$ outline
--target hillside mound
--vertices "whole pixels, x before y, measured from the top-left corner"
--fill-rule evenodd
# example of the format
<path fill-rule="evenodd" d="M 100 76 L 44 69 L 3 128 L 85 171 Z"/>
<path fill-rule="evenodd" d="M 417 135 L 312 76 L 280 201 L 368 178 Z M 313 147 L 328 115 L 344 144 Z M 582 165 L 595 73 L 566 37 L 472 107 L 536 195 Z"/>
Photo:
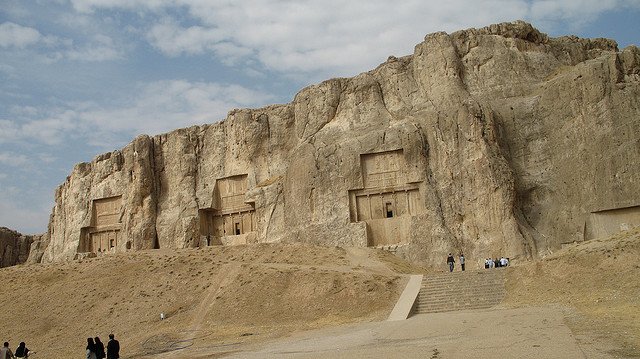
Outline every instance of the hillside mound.
<path fill-rule="evenodd" d="M 508 289 L 507 304 L 518 307 L 522 306 L 555 303 L 575 309 L 573 315 L 568 316 L 567 323 L 579 341 L 609 343 L 608 351 L 615 357 L 640 357 L 640 281 L 638 277 L 640 273 L 640 227 L 622 232 L 611 237 L 570 245 L 541 260 L 527 263 L 521 266 L 511 268 L 508 275 Z"/>
<path fill-rule="evenodd" d="M 119 340 L 126 358 L 143 357 L 188 347 L 219 346 L 277 337 L 298 330 L 359 321 L 383 320 L 388 315 L 405 284 L 400 272 L 415 272 L 421 270 L 399 260 L 390 253 L 364 248 L 318 247 L 300 244 L 290 245 L 261 244 L 254 246 L 218 247 L 172 251 L 157 250 L 118 254 L 64 263 L 19 266 L 0 270 L 0 280 L 4 285 L 0 298 L 5 315 L 0 335 L 14 346 L 23 341 L 42 358 L 82 356 L 87 337 L 100 336 L 105 342 L 109 333 L 114 333 Z M 165 313 L 166 319 L 160 321 L 160 313 Z"/>

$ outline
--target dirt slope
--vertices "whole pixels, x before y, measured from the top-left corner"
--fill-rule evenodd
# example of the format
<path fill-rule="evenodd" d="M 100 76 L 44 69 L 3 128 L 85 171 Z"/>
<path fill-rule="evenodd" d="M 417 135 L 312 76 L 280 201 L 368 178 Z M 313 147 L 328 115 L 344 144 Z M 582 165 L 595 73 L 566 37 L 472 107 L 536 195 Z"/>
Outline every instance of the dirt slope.
<path fill-rule="evenodd" d="M 120 254 L 59 264 L 17 266 L 0 270 L 2 318 L 0 338 L 9 341 L 14 348 L 22 340 L 42 358 L 69 358 L 83 355 L 87 337 L 100 336 L 105 343 L 112 331 L 120 341 L 126 358 L 144 357 L 184 347 L 217 346 L 276 337 L 298 330 L 358 321 L 382 320 L 388 315 L 405 284 L 399 273 L 420 271 L 388 253 L 364 248 L 345 249 L 336 247 L 327 248 L 304 245 L 265 245 L 253 246 L 217 247 L 195 250 L 168 251 L 162 250 Z M 160 321 L 160 312 L 166 313 L 167 319 Z"/>
<path fill-rule="evenodd" d="M 0 269 L 2 320 L 0 339 L 9 341 L 14 348 L 22 340 L 42 358 L 69 358 L 82 356 L 87 336 L 99 336 L 105 341 L 110 332 L 116 333 L 126 358 L 170 358 L 181 348 L 190 348 L 184 353 L 233 352 L 243 345 L 283 336 L 302 330 L 353 322 L 383 320 L 388 315 L 406 281 L 398 274 L 424 272 L 386 252 L 363 248 L 316 247 L 305 245 L 265 245 L 170 251 L 162 250 L 120 254 L 86 260 L 46 265 L 27 265 Z M 570 246 L 544 259 L 511 267 L 507 271 L 507 306 L 518 307 L 556 303 L 567 309 L 566 321 L 582 347 L 597 346 L 595 353 L 605 351 L 618 358 L 640 358 L 640 262 L 640 228 L 610 238 Z M 160 312 L 166 313 L 167 319 L 159 320 Z"/>
<path fill-rule="evenodd" d="M 615 357 L 624 358 L 640 358 L 640 228 L 635 228 L 612 237 L 568 246 L 542 260 L 511 268 L 508 277 L 508 293 L 507 304 L 516 307 L 549 303 L 556 303 L 575 309 L 575 313 L 567 318 L 567 323 L 579 341 L 586 345 L 608 346 L 605 350 Z"/>

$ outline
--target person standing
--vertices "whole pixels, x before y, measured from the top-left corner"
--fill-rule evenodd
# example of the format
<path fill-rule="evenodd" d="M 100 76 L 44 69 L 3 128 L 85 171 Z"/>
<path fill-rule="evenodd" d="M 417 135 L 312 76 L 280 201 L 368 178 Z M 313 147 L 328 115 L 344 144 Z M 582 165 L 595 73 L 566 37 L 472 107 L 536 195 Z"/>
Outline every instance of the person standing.
<path fill-rule="evenodd" d="M 87 344 L 88 342 L 86 349 L 86 359 L 97 359 L 96 352 L 96 346 L 94 342 L 93 338 L 87 338 Z"/>
<path fill-rule="evenodd" d="M 455 261 L 454 258 L 450 252 L 447 258 L 447 264 L 448 262 L 450 272 L 453 272 L 454 266 Z"/>
<path fill-rule="evenodd" d="M 459 260 L 461 268 L 461 271 L 465 271 L 465 258 L 463 254 L 464 253 L 460 253 Z"/>
<path fill-rule="evenodd" d="M 114 339 L 114 334 L 109 334 L 109 341 L 107 345 L 107 359 L 120 359 L 119 354 L 120 346 L 118 341 Z"/>
<path fill-rule="evenodd" d="M 0 359 L 15 359 L 15 357 L 12 351 L 10 350 L 8 342 L 4 342 L 4 346 L 1 348 L 0 349 Z"/>
<path fill-rule="evenodd" d="M 98 359 L 103 359 L 106 357 L 104 344 L 103 344 L 99 338 L 100 337 L 95 337 L 95 349 L 96 357 Z"/>
<path fill-rule="evenodd" d="M 29 350 L 26 346 L 25 342 L 21 342 L 14 353 L 16 358 L 20 359 L 23 358 L 28 358 Z"/>

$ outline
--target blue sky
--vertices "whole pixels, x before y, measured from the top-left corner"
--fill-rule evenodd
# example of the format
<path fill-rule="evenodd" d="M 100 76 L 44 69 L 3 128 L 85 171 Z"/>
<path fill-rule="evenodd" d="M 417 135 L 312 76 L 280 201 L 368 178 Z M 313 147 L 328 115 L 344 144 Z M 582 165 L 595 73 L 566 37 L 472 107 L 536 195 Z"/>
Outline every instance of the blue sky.
<path fill-rule="evenodd" d="M 261 0 L 238 1 L 192 0 L 0 0 L 0 225 L 30 234 L 45 232 L 56 186 L 63 182 L 75 163 L 92 160 L 97 154 L 121 148 L 139 134 L 156 134 L 191 125 L 218 122 L 232 109 L 290 102 L 298 90 L 310 84 L 334 77 L 351 76 L 372 69 L 391 55 L 408 55 L 427 33 L 486 26 L 493 23 L 523 19 L 552 36 L 608 37 L 617 41 L 620 48 L 640 43 L 640 0 L 555 0 L 395 1 L 379 0 L 357 1 L 319 0 L 305 1 Z"/>

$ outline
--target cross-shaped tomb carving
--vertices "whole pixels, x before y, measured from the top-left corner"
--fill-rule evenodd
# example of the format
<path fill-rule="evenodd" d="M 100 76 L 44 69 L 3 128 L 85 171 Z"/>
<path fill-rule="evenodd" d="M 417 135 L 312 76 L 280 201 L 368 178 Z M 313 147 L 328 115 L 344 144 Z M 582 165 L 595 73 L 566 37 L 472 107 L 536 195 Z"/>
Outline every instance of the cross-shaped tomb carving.
<path fill-rule="evenodd" d="M 415 215 L 424 212 L 424 204 L 420 197 L 419 183 L 407 182 L 406 163 L 402 149 L 390 151 L 364 154 L 360 154 L 360 164 L 363 187 L 349 191 L 350 205 L 350 216 L 352 222 L 366 222 L 370 246 L 404 243 L 408 240 L 409 219 Z"/>
<path fill-rule="evenodd" d="M 245 197 L 247 190 L 247 174 L 217 179 L 214 189 L 212 208 L 200 209 L 200 222 L 202 239 L 206 245 L 221 244 L 228 242 L 238 242 L 238 240 L 222 240 L 230 236 L 240 236 L 251 233 L 256 232 L 255 213 L 254 204 L 245 202 Z"/>
<path fill-rule="evenodd" d="M 90 226 L 82 228 L 79 252 L 93 252 L 95 253 L 106 252 L 117 246 L 120 238 L 120 232 L 122 225 L 121 220 L 122 196 L 113 196 L 104 198 L 94 199 L 91 203 L 91 219 Z"/>

